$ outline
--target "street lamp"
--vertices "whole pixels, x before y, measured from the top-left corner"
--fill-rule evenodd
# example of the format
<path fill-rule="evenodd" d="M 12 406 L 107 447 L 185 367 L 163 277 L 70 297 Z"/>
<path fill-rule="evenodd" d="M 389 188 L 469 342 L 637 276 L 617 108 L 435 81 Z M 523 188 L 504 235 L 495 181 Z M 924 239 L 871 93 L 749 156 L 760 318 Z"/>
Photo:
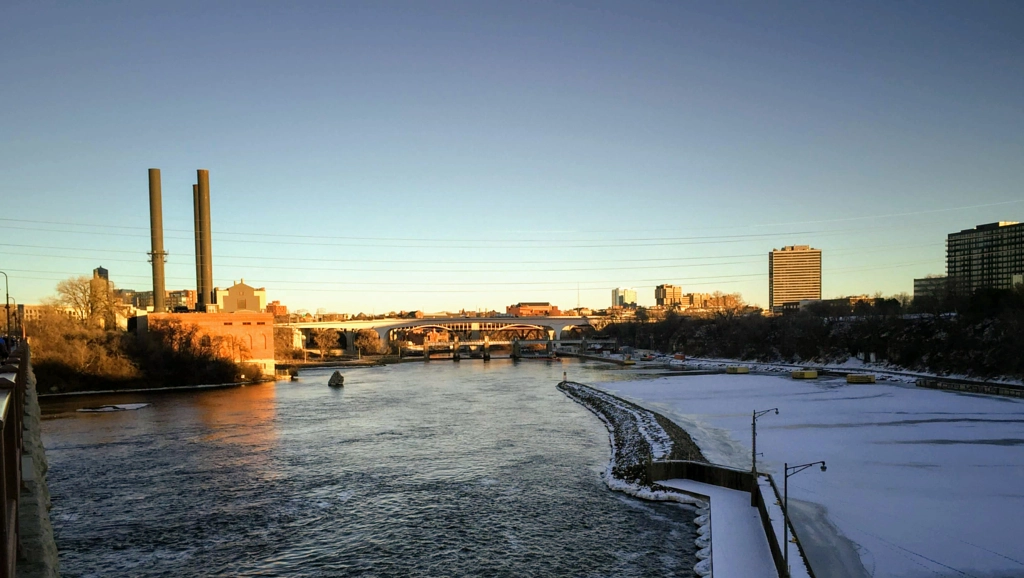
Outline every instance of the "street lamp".
<path fill-rule="evenodd" d="M 7 296 L 8 303 L 13 302 L 14 306 L 15 313 L 14 315 L 15 327 L 22 329 L 21 333 L 24 334 L 23 328 L 23 324 L 21 323 L 21 319 L 18 312 L 17 302 L 15 298 L 11 296 Z M 8 329 L 8 334 L 7 343 L 9 349 L 11 346 L 11 342 L 10 332 Z"/>
<path fill-rule="evenodd" d="M 756 507 L 756 496 L 758 491 L 758 476 L 756 468 L 756 420 L 760 417 L 768 413 L 773 412 L 778 415 L 778 408 L 772 408 L 767 410 L 752 412 L 752 467 L 753 485 L 751 491 L 751 505 Z"/>
<path fill-rule="evenodd" d="M 5 278 L 5 298 L 6 320 L 6 336 L 9 341 L 10 338 L 10 303 L 9 290 L 8 277 L 6 273 L 0 270 L 0 274 L 3 274 Z"/>
<path fill-rule="evenodd" d="M 795 466 L 788 466 L 788 463 L 783 465 L 785 469 L 784 488 L 784 502 L 783 506 L 784 524 L 784 558 L 787 578 L 790 574 L 790 567 L 788 561 L 788 530 L 790 521 L 788 514 L 788 478 L 812 466 L 820 464 L 820 468 L 822 472 L 826 472 L 826 465 L 824 461 L 819 461 Z"/>

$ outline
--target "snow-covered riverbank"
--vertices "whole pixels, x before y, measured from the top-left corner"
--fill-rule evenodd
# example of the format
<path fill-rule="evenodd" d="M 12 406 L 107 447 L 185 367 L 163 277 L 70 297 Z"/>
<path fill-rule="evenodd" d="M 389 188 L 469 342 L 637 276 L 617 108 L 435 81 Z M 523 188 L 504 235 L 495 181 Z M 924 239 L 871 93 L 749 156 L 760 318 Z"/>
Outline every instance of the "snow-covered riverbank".
<path fill-rule="evenodd" d="M 927 390 L 896 382 L 852 386 L 839 379 L 797 381 L 774 375 L 704 375 L 602 383 L 595 386 L 667 416 L 686 428 L 710 461 L 749 469 L 751 411 L 778 407 L 781 411 L 758 420 L 758 466 L 781 480 L 783 463 L 796 464 L 827 460 L 828 472 L 809 471 L 789 480 L 791 509 L 804 541 L 818 539 L 822 555 L 854 549 L 866 570 L 843 568 L 843 563 L 819 563 L 809 551 L 813 567 L 830 569 L 829 576 L 1024 576 L 1024 551 L 1019 538 L 1024 532 L 1024 491 L 1024 402 L 1015 399 Z M 818 520 L 800 513 L 818 511 Z"/>
<path fill-rule="evenodd" d="M 612 452 L 604 477 L 608 488 L 647 500 L 679 502 L 697 507 L 695 522 L 700 536 L 696 542 L 700 549 L 695 570 L 700 576 L 708 576 L 710 572 L 710 545 L 708 504 L 685 493 L 652 489 L 648 480 L 646 464 L 650 460 L 677 459 L 680 454 L 706 462 L 687 433 L 659 414 L 600 390 L 577 382 L 563 381 L 557 387 L 569 397 L 591 411 L 607 426 Z"/>

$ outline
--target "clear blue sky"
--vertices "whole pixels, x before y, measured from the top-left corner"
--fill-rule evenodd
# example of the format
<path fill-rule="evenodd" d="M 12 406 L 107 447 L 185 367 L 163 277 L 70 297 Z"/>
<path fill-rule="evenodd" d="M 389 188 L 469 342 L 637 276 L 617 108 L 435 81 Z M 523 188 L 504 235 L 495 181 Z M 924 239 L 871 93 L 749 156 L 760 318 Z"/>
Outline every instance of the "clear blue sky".
<path fill-rule="evenodd" d="M 62 279 L 105 266 L 118 287 L 149 289 L 147 168 L 162 168 L 169 288 L 194 288 L 191 187 L 197 167 L 210 169 L 215 282 L 222 287 L 243 277 L 291 307 L 349 312 L 497 308 L 519 301 L 550 301 L 566 308 L 577 304 L 607 307 L 614 286 L 636 286 L 642 304 L 653 304 L 653 286 L 666 281 L 690 291 L 741 292 L 750 303 L 767 303 L 767 252 L 782 245 L 809 244 L 824 250 L 824 295 L 910 292 L 913 278 L 944 271 L 945 234 L 982 223 L 1024 218 L 1024 2 L 646 2 L 331 2 L 63 3 L 8 0 L 0 14 L 0 269 L 10 274 L 11 294 L 21 303 L 39 302 Z"/>

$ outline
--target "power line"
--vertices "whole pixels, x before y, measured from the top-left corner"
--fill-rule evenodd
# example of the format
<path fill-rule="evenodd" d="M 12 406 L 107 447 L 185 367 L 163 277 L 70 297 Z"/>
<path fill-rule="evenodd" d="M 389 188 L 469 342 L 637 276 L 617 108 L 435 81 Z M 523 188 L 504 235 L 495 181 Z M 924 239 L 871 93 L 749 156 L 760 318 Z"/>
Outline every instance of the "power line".
<path fill-rule="evenodd" d="M 722 230 L 749 229 L 753 227 L 772 227 L 858 221 L 893 218 L 1003 206 L 1024 203 L 1021 199 L 1006 201 L 895 213 L 888 213 L 827 219 L 814 219 L 784 222 L 714 227 L 688 227 L 693 230 Z M 302 238 L 381 241 L 446 241 L 421 237 L 385 237 L 339 236 L 327 237 L 319 235 L 295 235 L 276 233 L 258 233 L 223 231 L 213 231 L 216 234 L 292 238 Z M 0 218 L 3 221 L 68 226 L 93 227 L 148 231 L 149 227 L 101 224 L 77 223 L 71 222 L 10 218 Z M 652 229 L 631 229 L 605 230 L 605 234 L 634 232 L 641 231 L 648 232 Z M 193 233 L 193 229 L 164 229 L 167 231 Z M 478 239 L 450 239 L 451 242 L 474 242 Z M 550 238 L 525 240 L 531 242 L 549 242 Z M 521 241 L 522 239 L 511 238 L 497 241 Z M 768 236 L 775 234 L 764 234 Z"/>
<path fill-rule="evenodd" d="M 886 229 L 890 227 L 878 226 L 877 227 L 837 230 L 797 231 L 761 234 L 681 237 L 661 237 L 589 240 L 525 239 L 492 240 L 482 239 L 450 239 L 349 237 L 214 232 L 217 236 L 226 234 L 253 238 L 232 239 L 219 237 L 217 243 L 271 244 L 275 245 L 331 247 L 414 248 L 423 249 L 517 249 L 546 248 L 556 241 L 559 248 L 615 248 L 687 245 L 706 245 L 747 242 L 772 237 L 785 237 L 801 235 L 817 235 L 832 236 L 852 232 L 861 233 L 871 230 Z M 49 229 L 34 227 L 6 226 L 6 229 L 68 234 L 126 237 L 149 239 L 149 234 L 136 234 L 105 231 L 78 231 Z M 314 242 L 264 240 L 268 237 L 293 238 L 313 238 L 321 240 Z M 65 226 L 107 227 L 100 225 L 92 225 L 51 222 L 44 223 Z M 324 242 L 330 240 L 373 240 L 375 244 L 345 242 Z M 192 241 L 193 237 L 165 236 L 165 239 Z M 417 244 L 401 244 L 407 241 L 415 241 Z M 494 243 L 520 243 L 508 245 L 498 245 Z M 460 245 L 451 243 L 475 243 L 471 245 Z M 0 219 L 6 221 L 20 221 L 16 219 Z M 138 230 L 146 230 L 140 227 L 134 227 Z M 534 245 L 521 245 L 527 243 Z"/>
<path fill-rule="evenodd" d="M 417 259 L 356 259 L 309 257 L 283 257 L 240 255 L 224 255 L 216 254 L 218 264 L 227 259 L 237 259 L 293 262 L 298 261 L 350 263 L 427 264 L 452 264 L 451 260 L 436 261 Z M 766 257 L 766 252 L 702 256 L 647 258 L 589 259 L 590 263 L 622 263 L 686 261 L 756 257 Z M 124 250 L 4 243 L 0 243 L 0 247 L 29 248 L 33 249 L 77 251 L 89 253 L 101 253 L 139 255 L 149 255 L 145 249 L 132 251 Z M 824 249 L 829 255 L 855 253 L 866 253 L 904 249 L 935 247 L 935 243 L 910 245 L 900 244 L 876 245 L 843 249 Z M 479 261 L 458 259 L 458 264 L 543 264 L 578 263 L 581 259 L 557 260 L 489 260 Z M 195 254 L 187 251 L 173 254 L 175 256 L 194 260 Z M 19 255 L 32 256 L 27 253 L 19 253 Z M 96 258 L 90 255 L 80 258 Z M 135 262 L 135 260 L 124 260 L 124 262 Z"/>

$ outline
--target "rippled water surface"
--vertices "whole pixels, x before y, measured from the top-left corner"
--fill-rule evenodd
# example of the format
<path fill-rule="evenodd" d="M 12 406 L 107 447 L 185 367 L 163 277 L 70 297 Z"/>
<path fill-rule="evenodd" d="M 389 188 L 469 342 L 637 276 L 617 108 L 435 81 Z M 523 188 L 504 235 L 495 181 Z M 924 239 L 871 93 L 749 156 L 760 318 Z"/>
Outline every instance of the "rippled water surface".
<path fill-rule="evenodd" d="M 50 464 L 49 479 L 62 576 L 693 576 L 694 555 L 693 509 L 675 504 L 643 502 L 608 490 L 600 477 L 609 457 L 607 432 L 597 418 L 554 389 L 564 369 L 576 380 L 608 380 L 614 372 L 596 364 L 497 361 L 443 362 L 345 370 L 346 388 L 334 391 L 325 385 L 332 370 L 306 370 L 299 381 L 216 391 L 95 397 L 44 403 L 44 439 Z M 148 408 L 114 413 L 77 413 L 79 407 L 148 401 Z"/>

